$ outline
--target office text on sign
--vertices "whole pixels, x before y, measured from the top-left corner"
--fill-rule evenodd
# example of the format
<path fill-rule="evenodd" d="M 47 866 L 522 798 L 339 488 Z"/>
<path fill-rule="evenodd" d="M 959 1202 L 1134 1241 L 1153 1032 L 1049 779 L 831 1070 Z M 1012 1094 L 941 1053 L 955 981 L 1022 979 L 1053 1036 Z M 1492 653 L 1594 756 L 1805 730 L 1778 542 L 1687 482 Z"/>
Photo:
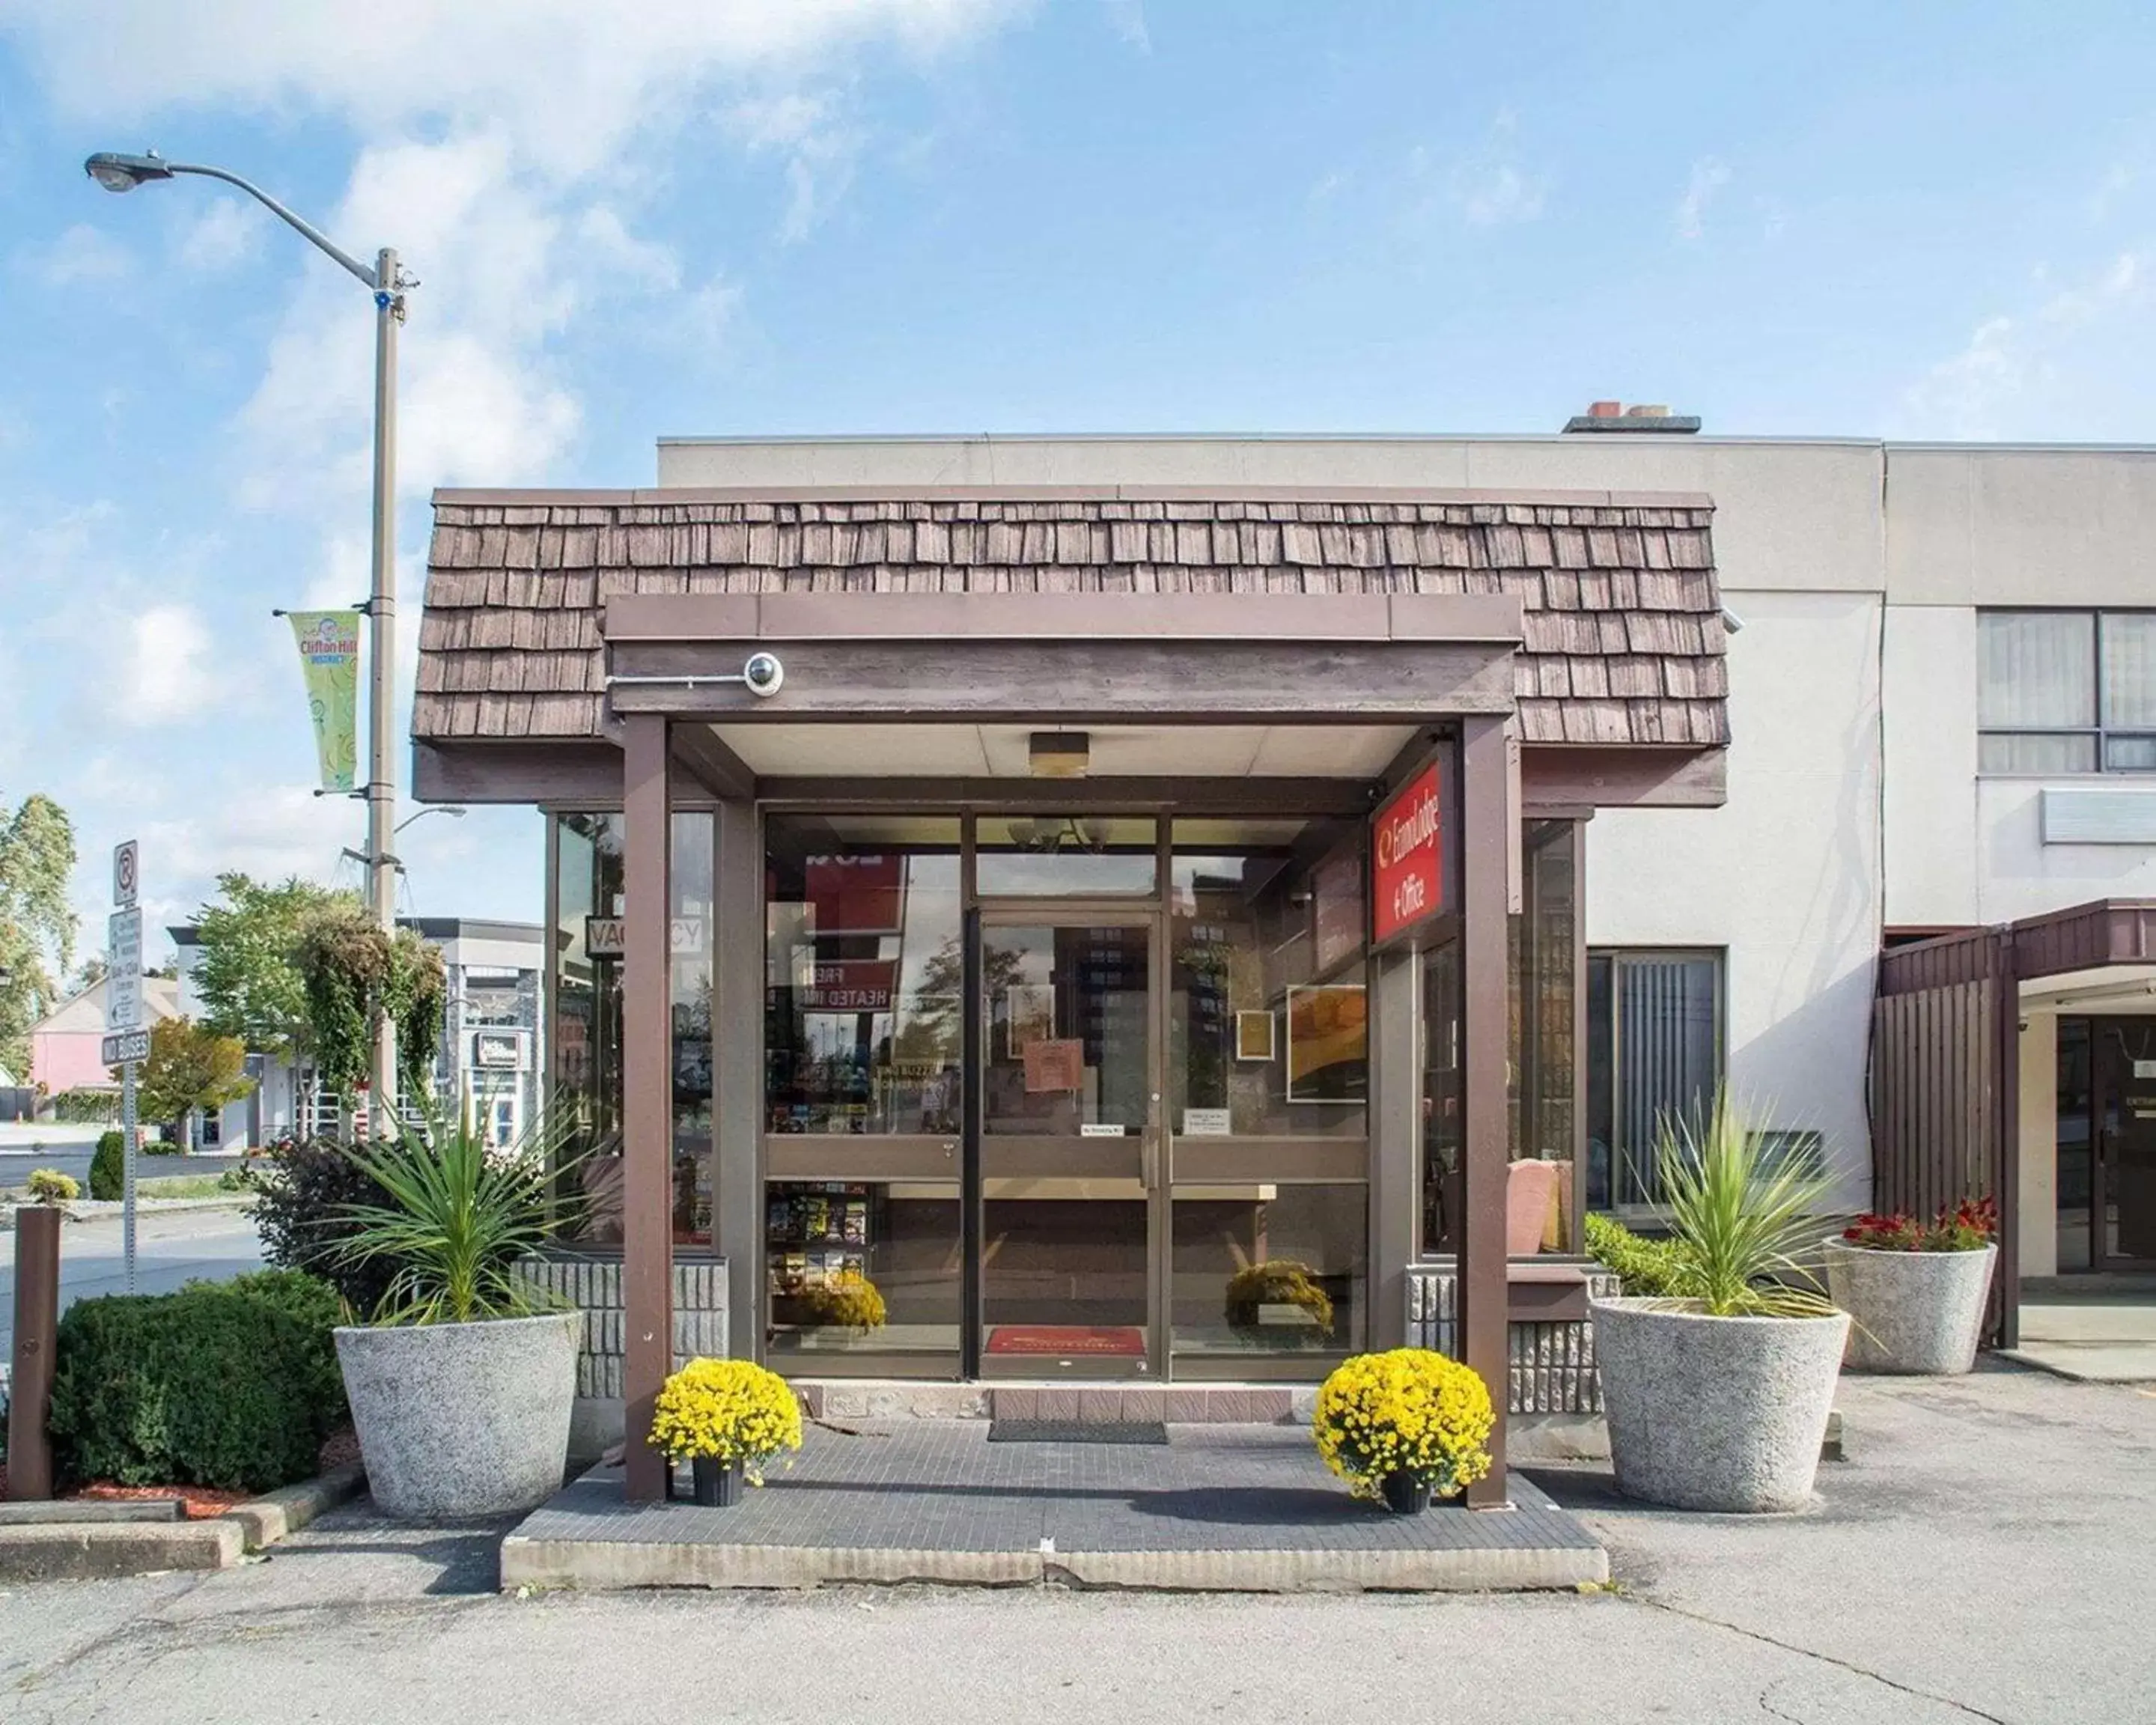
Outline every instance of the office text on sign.
<path fill-rule="evenodd" d="M 1373 939 L 1383 942 L 1440 911 L 1445 906 L 1444 829 L 1442 778 L 1435 762 L 1415 776 L 1379 809 L 1373 822 Z"/>

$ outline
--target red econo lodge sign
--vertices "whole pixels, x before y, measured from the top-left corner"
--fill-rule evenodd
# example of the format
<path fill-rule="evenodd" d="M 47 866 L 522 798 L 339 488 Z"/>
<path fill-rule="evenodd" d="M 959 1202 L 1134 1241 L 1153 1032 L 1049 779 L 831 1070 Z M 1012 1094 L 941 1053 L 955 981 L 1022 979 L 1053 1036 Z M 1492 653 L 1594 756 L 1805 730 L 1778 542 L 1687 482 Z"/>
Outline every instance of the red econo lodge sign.
<path fill-rule="evenodd" d="M 1373 825 L 1373 941 L 1380 943 L 1439 911 L 1444 904 L 1444 841 L 1440 776 L 1435 762 L 1406 784 L 1376 813 Z"/>

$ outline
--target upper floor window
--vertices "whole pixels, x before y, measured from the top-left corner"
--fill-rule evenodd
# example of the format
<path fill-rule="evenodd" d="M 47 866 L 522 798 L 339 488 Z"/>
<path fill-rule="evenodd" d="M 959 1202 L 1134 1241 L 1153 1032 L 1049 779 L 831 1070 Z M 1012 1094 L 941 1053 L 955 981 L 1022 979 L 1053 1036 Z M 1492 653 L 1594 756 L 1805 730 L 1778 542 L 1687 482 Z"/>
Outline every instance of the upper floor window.
<path fill-rule="evenodd" d="M 2156 772 L 2156 611 L 1987 611 L 1979 614 L 1979 772 L 2033 774 Z"/>

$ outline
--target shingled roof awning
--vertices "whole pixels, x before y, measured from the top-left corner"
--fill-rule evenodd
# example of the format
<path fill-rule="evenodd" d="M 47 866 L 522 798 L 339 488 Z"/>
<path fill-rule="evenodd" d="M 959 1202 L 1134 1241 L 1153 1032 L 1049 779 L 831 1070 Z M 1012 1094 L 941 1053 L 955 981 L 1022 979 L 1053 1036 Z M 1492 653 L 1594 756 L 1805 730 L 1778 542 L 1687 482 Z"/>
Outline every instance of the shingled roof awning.
<path fill-rule="evenodd" d="M 1122 488 L 1117 490 L 932 493 L 441 491 L 438 493 L 412 734 L 416 741 L 592 739 L 603 735 L 607 667 L 601 619 L 608 599 L 627 595 L 746 595 L 798 592 L 1510 595 L 1522 606 L 1522 644 L 1512 671 L 1519 732 L 1524 743 L 1722 748 L 1728 742 L 1723 626 L 1711 540 L 1712 501 L 1699 494 L 1502 493 L 1442 490 L 1240 494 Z"/>

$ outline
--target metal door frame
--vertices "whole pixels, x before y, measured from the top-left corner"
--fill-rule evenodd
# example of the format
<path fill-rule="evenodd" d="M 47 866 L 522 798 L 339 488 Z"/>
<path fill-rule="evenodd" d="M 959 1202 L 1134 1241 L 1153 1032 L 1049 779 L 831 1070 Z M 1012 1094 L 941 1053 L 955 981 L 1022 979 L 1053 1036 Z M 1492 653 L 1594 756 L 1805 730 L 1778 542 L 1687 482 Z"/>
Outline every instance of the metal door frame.
<path fill-rule="evenodd" d="M 992 1369 L 987 1355 L 984 1300 L 985 1105 L 983 1088 L 990 1063 L 988 1042 L 993 1015 L 987 1009 L 983 957 L 987 931 L 997 928 L 1144 928 L 1147 934 L 1146 1034 L 1147 1122 L 1140 1134 L 1139 1164 L 1146 1204 L 1147 1349 L 1140 1376 L 1163 1382 L 1168 1363 L 1167 1317 L 1170 1142 L 1163 1109 L 1167 1085 L 1167 901 L 1159 887 L 1148 896 L 972 899 L 963 920 L 968 1011 L 974 1021 L 968 1031 L 964 1162 L 965 1266 L 971 1280 L 967 1292 L 963 1350 L 968 1378 L 1045 1375 L 1038 1369 L 1003 1373 Z M 1072 1373 L 1071 1383 L 1090 1380 Z"/>
<path fill-rule="evenodd" d="M 2137 1025 L 2156 1034 L 2156 1017 L 2128 1014 L 2089 1014 L 2091 1050 L 2091 1167 L 2090 1268 L 2093 1273 L 2146 1272 L 2156 1269 L 2156 1259 L 2112 1255 L 2108 1250 L 2110 1209 L 2109 1143 L 2113 1136 L 2106 1125 L 2108 1103 L 2116 1101 L 2123 1122 L 2125 1078 L 2119 1062 L 2133 1058 L 2122 1044 L 2111 1041 L 2105 1033 L 2123 1025 Z"/>

